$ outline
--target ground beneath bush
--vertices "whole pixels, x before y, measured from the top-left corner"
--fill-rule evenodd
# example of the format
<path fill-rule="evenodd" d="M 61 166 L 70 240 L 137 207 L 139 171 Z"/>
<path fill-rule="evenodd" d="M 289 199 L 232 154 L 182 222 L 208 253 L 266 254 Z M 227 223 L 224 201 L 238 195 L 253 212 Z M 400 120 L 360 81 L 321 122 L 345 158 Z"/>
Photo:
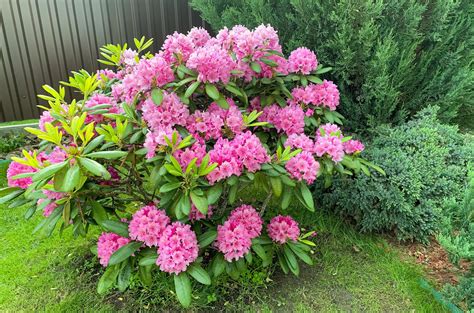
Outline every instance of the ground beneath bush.
<path fill-rule="evenodd" d="M 240 282 L 228 281 L 221 287 L 194 293 L 193 311 L 236 311 L 287 312 L 291 311 L 346 312 L 445 312 L 444 308 L 425 290 L 420 286 L 420 280 L 424 275 L 422 267 L 409 258 L 401 256 L 403 249 L 387 243 L 384 239 L 359 234 L 332 217 L 317 213 L 301 216 L 302 222 L 318 230 L 314 255 L 315 266 L 302 268 L 300 278 L 284 275 L 277 270 L 270 276 L 265 271 L 249 273 L 248 277 Z M 144 310 L 177 311 L 176 301 L 165 280 L 159 277 L 150 289 L 136 289 L 122 293 L 115 292 L 105 296 L 97 295 L 95 290 L 100 268 L 96 259 L 88 252 L 97 234 L 91 233 L 88 238 L 73 239 L 67 230 L 61 239 L 56 232 L 52 238 L 44 238 L 37 234 L 31 235 L 35 226 L 42 218 L 39 213 L 30 222 L 23 219 L 24 208 L 9 208 L 0 206 L 0 294 L 0 311 L 58 311 L 71 312 L 82 311 L 107 312 Z"/>

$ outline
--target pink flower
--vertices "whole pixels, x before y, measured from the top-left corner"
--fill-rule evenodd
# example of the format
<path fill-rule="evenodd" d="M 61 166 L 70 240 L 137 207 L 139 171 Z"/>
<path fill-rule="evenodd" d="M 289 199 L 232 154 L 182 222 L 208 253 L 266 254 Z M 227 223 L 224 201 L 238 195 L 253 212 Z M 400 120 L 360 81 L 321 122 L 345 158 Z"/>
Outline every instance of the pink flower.
<path fill-rule="evenodd" d="M 276 242 L 280 244 L 284 244 L 289 240 L 296 241 L 300 234 L 300 230 L 298 224 L 292 217 L 279 215 L 273 218 L 272 218 L 270 222 L 267 226 L 267 231 L 271 239 Z"/>
<path fill-rule="evenodd" d="M 160 239 L 158 249 L 158 253 L 159 255 L 156 263 L 162 271 L 170 273 L 178 274 L 186 270 L 187 266 L 196 260 L 198 256 L 198 251 L 199 249 L 196 234 L 191 229 L 191 225 L 186 225 L 180 222 L 175 222 L 168 226 L 167 226 Z"/>
<path fill-rule="evenodd" d="M 206 155 L 207 153 L 205 144 L 202 144 L 197 141 L 194 144 L 189 147 L 188 147 L 183 150 L 179 150 L 174 153 L 174 156 L 182 167 L 183 171 L 187 168 L 188 164 L 195 158 L 197 158 L 196 165 L 198 166 L 200 165 L 202 160 Z"/>
<path fill-rule="evenodd" d="M 211 218 L 213 213 L 212 208 L 212 206 L 209 206 L 208 209 L 207 214 L 205 215 L 198 210 L 195 206 L 196 205 L 192 204 L 191 209 L 189 216 L 190 222 L 197 221 L 204 219 L 208 219 Z"/>
<path fill-rule="evenodd" d="M 357 140 L 349 140 L 345 142 L 344 141 L 343 146 L 345 153 L 349 154 L 353 154 L 358 152 L 362 152 L 363 151 L 365 147 L 363 143 Z"/>
<path fill-rule="evenodd" d="M 300 47 L 293 51 L 291 53 L 288 59 L 288 67 L 290 72 L 297 73 L 301 73 L 307 76 L 312 71 L 316 69 L 318 65 L 317 59 L 315 54 L 310 50 L 304 47 Z"/>
<path fill-rule="evenodd" d="M 45 131 L 45 124 L 47 123 L 51 123 L 55 121 L 55 120 L 51 115 L 50 111 L 43 111 L 39 119 L 39 128 L 43 131 Z"/>
<path fill-rule="evenodd" d="M 143 241 L 147 247 L 157 246 L 160 239 L 166 227 L 170 222 L 170 218 L 166 214 L 165 210 L 159 210 L 153 205 L 149 205 L 141 208 L 140 210 L 133 214 L 132 220 L 130 221 L 129 228 L 130 238 L 134 240 Z"/>
<path fill-rule="evenodd" d="M 131 49 L 126 49 L 126 50 L 122 52 L 120 59 L 120 63 L 123 64 L 127 66 L 132 66 L 136 64 L 136 58 L 138 55 L 137 51 L 135 51 Z"/>
<path fill-rule="evenodd" d="M 218 167 L 207 176 L 208 180 L 212 183 L 234 175 L 239 176 L 245 168 L 250 172 L 255 172 L 261 168 L 261 164 L 269 162 L 270 158 L 266 150 L 262 145 L 257 136 L 248 131 L 237 135 L 231 140 L 219 138 L 213 148 L 209 153 L 211 163 L 217 163 Z"/>
<path fill-rule="evenodd" d="M 256 210 L 252 206 L 248 205 L 241 205 L 241 206 L 233 210 L 230 215 L 228 220 L 236 221 L 237 222 L 245 227 L 250 238 L 252 239 L 258 237 L 261 233 L 263 223 L 262 219 Z"/>
<path fill-rule="evenodd" d="M 115 100 L 112 98 L 99 93 L 96 93 L 90 97 L 85 103 L 85 107 L 91 109 L 95 107 L 95 106 L 107 104 L 110 105 L 107 109 L 109 113 L 116 114 L 123 113 L 123 108 L 119 107 Z M 92 122 L 99 123 L 103 122 L 105 118 L 102 114 L 92 114 L 88 113 L 85 122 L 87 124 Z"/>
<path fill-rule="evenodd" d="M 155 131 L 149 131 L 146 135 L 144 144 L 144 148 L 146 148 L 147 152 L 146 156 L 148 159 L 152 158 L 156 155 L 156 151 L 157 147 L 162 146 L 167 146 L 166 142 L 165 137 L 172 138 L 173 134 L 177 132 L 170 127 L 166 127 L 166 128 Z M 181 138 L 178 134 L 178 144 L 181 140 Z"/>
<path fill-rule="evenodd" d="M 7 170 L 7 174 L 8 186 L 11 187 L 18 187 L 23 189 L 27 189 L 32 183 L 32 178 L 30 177 L 20 178 L 16 179 L 12 177 L 20 174 L 37 172 L 37 169 L 34 168 L 30 166 L 26 165 L 14 161 L 12 162 L 11 162 Z"/>
<path fill-rule="evenodd" d="M 288 102 L 291 104 L 296 104 L 300 103 L 308 105 L 312 105 L 320 107 L 327 107 L 332 111 L 336 110 L 336 109 L 339 104 L 339 98 L 340 100 L 339 92 L 337 87 L 334 83 L 330 81 L 324 80 L 322 84 L 310 84 L 305 87 L 297 87 L 292 90 L 292 99 Z"/>
<path fill-rule="evenodd" d="M 109 80 L 113 79 L 118 78 L 118 75 L 113 71 L 109 69 L 102 69 L 97 71 L 97 79 L 103 82 L 104 78 Z"/>
<path fill-rule="evenodd" d="M 289 136 L 288 137 L 285 143 L 285 147 L 290 147 L 294 149 L 301 149 L 308 152 L 313 153 L 314 151 L 314 143 L 309 137 L 304 134 L 293 134 Z"/>
<path fill-rule="evenodd" d="M 238 107 L 235 103 L 231 98 L 227 98 L 227 102 L 229 103 L 229 108 L 225 109 L 221 108 L 218 104 L 214 102 L 209 106 L 208 111 L 211 115 L 220 117 L 224 122 L 224 127 L 226 128 L 223 133 L 229 133 L 225 130 L 230 130 L 232 133 L 232 135 L 240 134 L 243 131 L 244 127 L 243 117 L 241 112 Z"/>
<path fill-rule="evenodd" d="M 303 151 L 289 160 L 286 164 L 285 167 L 292 177 L 300 181 L 304 179 L 308 184 L 312 184 L 316 178 L 320 167 L 319 163 L 315 160 L 311 153 L 306 151 Z"/>
<path fill-rule="evenodd" d="M 220 116 L 216 114 L 212 114 L 211 112 L 203 111 L 196 110 L 192 115 L 190 115 L 187 121 L 187 128 L 189 132 L 197 136 L 202 136 L 205 140 L 213 139 L 217 139 L 221 137 L 221 130 L 224 125 L 224 121 Z"/>
<path fill-rule="evenodd" d="M 165 40 L 163 44 L 161 53 L 164 59 L 169 63 L 179 63 L 186 62 L 193 51 L 194 45 L 192 39 L 185 35 L 175 32 L 171 35 L 168 35 Z"/>
<path fill-rule="evenodd" d="M 214 83 L 221 82 L 228 84 L 231 74 L 230 72 L 235 68 L 234 63 L 232 59 L 229 55 L 226 50 L 216 45 L 206 45 L 195 50 L 190 56 L 186 64 L 188 68 L 196 70 L 198 73 L 198 80 L 202 82 Z"/>
<path fill-rule="evenodd" d="M 241 258 L 250 251 L 251 243 L 251 238 L 246 228 L 243 224 L 236 220 L 227 220 L 223 225 L 219 225 L 217 229 L 217 236 L 216 240 L 215 245 L 218 250 L 224 254 L 224 258 L 229 262 L 233 260 L 237 260 Z"/>
<path fill-rule="evenodd" d="M 143 113 L 143 117 L 150 129 L 154 131 L 161 131 L 177 125 L 185 126 L 189 113 L 188 107 L 183 103 L 180 100 L 176 94 L 164 92 L 163 100 L 160 106 L 157 106 L 151 99 L 147 99 L 144 103 L 142 109 Z"/>
<path fill-rule="evenodd" d="M 294 134 L 302 134 L 304 131 L 304 120 L 305 114 L 301 107 L 297 105 L 291 105 L 281 108 L 275 104 L 274 105 L 268 106 L 263 109 L 263 114 L 260 115 L 259 120 L 268 122 L 274 125 L 276 129 L 280 132 L 282 131 L 289 135 Z"/>
<path fill-rule="evenodd" d="M 314 148 L 314 152 L 319 158 L 326 154 L 329 155 L 334 162 L 339 162 L 343 160 L 344 154 L 344 147 L 341 139 L 343 138 L 342 133 L 341 135 L 339 127 L 333 124 L 325 124 L 320 127 L 317 132 L 317 136 Z"/>
<path fill-rule="evenodd" d="M 114 233 L 107 233 L 103 232 L 99 237 L 97 246 L 98 252 L 98 257 L 101 265 L 105 267 L 107 266 L 111 255 L 120 248 L 130 242 L 130 239 L 122 237 Z"/>
<path fill-rule="evenodd" d="M 211 38 L 208 32 L 204 28 L 198 27 L 194 27 L 188 32 L 187 36 L 192 42 L 195 48 L 196 47 L 201 47 L 205 45 Z"/>

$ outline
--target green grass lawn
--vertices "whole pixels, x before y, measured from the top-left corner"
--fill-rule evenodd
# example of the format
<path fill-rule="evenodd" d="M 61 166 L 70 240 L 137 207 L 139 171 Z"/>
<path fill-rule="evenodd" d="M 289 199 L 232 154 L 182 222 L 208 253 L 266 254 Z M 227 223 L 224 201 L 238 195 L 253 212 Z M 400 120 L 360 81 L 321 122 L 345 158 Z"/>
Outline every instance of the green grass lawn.
<path fill-rule="evenodd" d="M 361 235 L 332 217 L 318 213 L 310 215 L 303 212 L 299 219 L 319 231 L 316 239 L 317 247 L 314 254 L 315 266 L 304 267 L 299 278 L 284 275 L 277 270 L 269 277 L 265 271 L 249 273 L 248 277 L 237 282 L 229 280 L 224 286 L 195 292 L 193 311 L 227 310 L 232 311 L 291 311 L 306 312 L 310 311 L 329 312 L 445 312 L 430 294 L 419 287 L 419 280 L 423 275 L 422 270 L 413 264 L 401 261 L 397 250 L 389 245 L 382 239 L 373 236 Z M 55 232 L 51 238 L 44 238 L 37 234 L 31 235 L 35 225 L 43 218 L 39 214 L 29 221 L 23 220 L 24 208 L 19 207 L 9 209 L 4 205 L 0 210 L 0 311 L 14 312 L 29 311 L 59 311 L 70 312 L 83 311 L 106 312 L 148 310 L 152 311 L 163 310 L 174 311 L 178 309 L 174 296 L 162 278 L 158 277 L 151 288 L 145 290 L 139 288 L 123 293 L 113 292 L 102 297 L 96 293 L 98 262 L 89 251 L 97 234 L 91 233 L 88 238 L 73 239 L 67 230 L 62 238 Z M 0 172 L 4 172 L 5 165 L 1 165 Z"/>

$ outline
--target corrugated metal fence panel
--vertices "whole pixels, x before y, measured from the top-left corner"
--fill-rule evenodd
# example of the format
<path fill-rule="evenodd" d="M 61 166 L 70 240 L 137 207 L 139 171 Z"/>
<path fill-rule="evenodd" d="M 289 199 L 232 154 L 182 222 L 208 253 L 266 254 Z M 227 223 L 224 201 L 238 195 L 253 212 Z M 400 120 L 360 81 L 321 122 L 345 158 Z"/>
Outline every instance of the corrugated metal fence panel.
<path fill-rule="evenodd" d="M 37 94 L 42 93 L 41 85 L 48 84 L 57 87 L 59 81 L 67 79 L 70 71 L 83 68 L 89 71 L 94 71 L 100 67 L 97 61 L 99 48 L 106 43 L 126 43 L 133 44 L 133 38 L 144 36 L 155 39 L 152 51 L 158 51 L 166 36 L 176 31 L 187 32 L 192 26 L 206 26 L 198 14 L 190 9 L 187 0 L 0 0 L 0 58 L 1 62 L 0 77 L 0 121 L 9 121 L 39 117 L 40 111 L 36 106 L 38 102 Z"/>

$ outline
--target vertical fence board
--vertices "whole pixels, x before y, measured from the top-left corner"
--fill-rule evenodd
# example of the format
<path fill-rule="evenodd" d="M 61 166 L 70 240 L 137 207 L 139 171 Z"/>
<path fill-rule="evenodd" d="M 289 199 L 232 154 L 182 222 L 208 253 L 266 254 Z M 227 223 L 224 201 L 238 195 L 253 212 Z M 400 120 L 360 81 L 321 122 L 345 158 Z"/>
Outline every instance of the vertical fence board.
<path fill-rule="evenodd" d="M 36 106 L 40 103 L 36 95 L 42 93 L 41 85 L 48 84 L 57 88 L 59 80 L 66 80 L 71 71 L 83 68 L 89 71 L 96 71 L 100 66 L 97 60 L 99 56 L 98 48 L 107 43 L 128 43 L 133 47 L 133 37 L 154 37 L 153 53 L 158 51 L 167 35 L 175 31 L 186 32 L 193 26 L 206 26 L 199 15 L 190 8 L 187 0 L 0 0 L 0 122 L 26 119 L 39 117 L 40 111 Z"/>

